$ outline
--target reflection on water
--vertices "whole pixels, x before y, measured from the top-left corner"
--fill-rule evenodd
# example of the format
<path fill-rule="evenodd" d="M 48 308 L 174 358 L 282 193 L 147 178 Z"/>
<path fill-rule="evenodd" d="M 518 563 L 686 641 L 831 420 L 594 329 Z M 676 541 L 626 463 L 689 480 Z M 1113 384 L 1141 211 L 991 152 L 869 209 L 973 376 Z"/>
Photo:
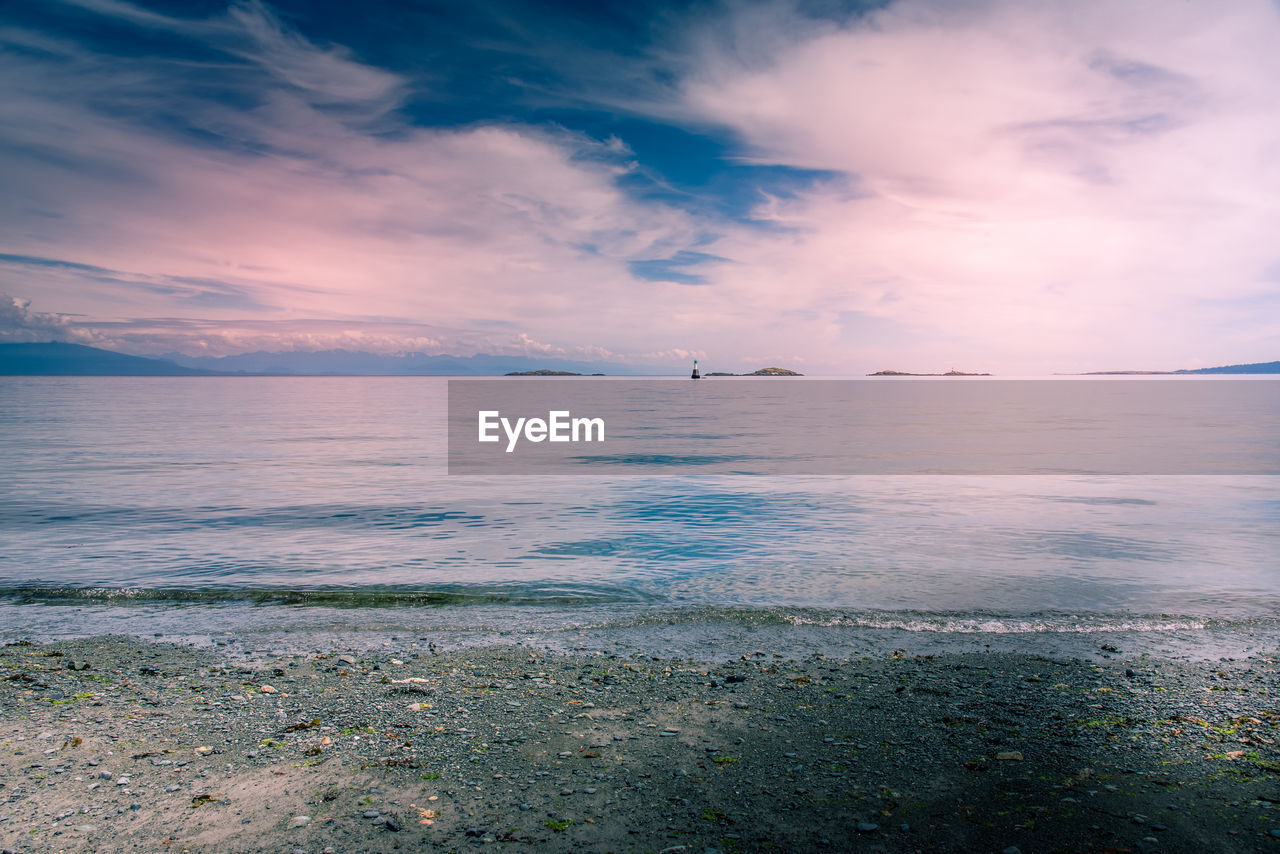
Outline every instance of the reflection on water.
<path fill-rule="evenodd" d="M 1280 611 L 1280 485 L 1274 477 L 726 477 L 448 477 L 444 472 L 444 380 L 432 378 L 2 378 L 0 384 L 0 587 L 60 586 L 189 590 L 193 589 L 443 591 L 503 596 L 510 603 L 556 596 L 669 607 L 832 608 L 853 612 L 1174 614 L 1200 618 L 1258 617 Z"/>

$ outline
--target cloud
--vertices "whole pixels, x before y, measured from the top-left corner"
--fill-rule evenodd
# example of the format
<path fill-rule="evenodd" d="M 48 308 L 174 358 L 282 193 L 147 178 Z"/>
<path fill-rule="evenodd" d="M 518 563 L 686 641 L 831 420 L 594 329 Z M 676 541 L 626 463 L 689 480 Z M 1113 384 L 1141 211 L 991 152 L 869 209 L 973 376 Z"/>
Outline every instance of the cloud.
<path fill-rule="evenodd" d="M 442 79 L 377 67 L 353 48 L 304 33 L 306 18 L 247 1 L 202 18 L 163 14 L 123 0 L 63 0 L 77 13 L 147 34 L 147 52 L 131 51 L 83 29 L 13 23 L 0 29 L 0 235 L 0 290 L 29 297 L 22 335 L 43 324 L 138 352 L 359 347 L 387 351 L 607 353 L 618 358 L 696 354 L 733 370 L 765 357 L 834 372 L 883 368 L 1041 371 L 1269 360 L 1280 345 L 1274 236 L 1280 226 L 1279 16 L 1265 0 L 1112 3 L 898 0 L 862 13 L 815 18 L 790 3 L 725 4 L 664 17 L 664 40 L 641 52 L 563 56 L 564 79 L 583 78 L 580 92 L 537 91 L 538 109 L 568 105 L 560 120 L 597 109 L 595 132 L 549 123 L 543 114 L 516 108 L 463 124 L 430 126 L 429 107 L 448 113 L 449 91 L 411 105 L 414 95 Z M 623 130 L 598 132 L 619 116 L 680 127 L 648 138 L 649 147 L 698 143 L 699 162 L 720 162 L 728 205 L 701 204 L 663 181 Z M 555 62 L 570 46 L 531 48 L 523 62 Z"/>
<path fill-rule="evenodd" d="M 157 355 L 177 353 L 200 356 L 222 356 L 261 351 L 275 352 L 345 350 L 390 354 L 417 353 L 431 354 L 484 351 L 487 341 L 452 330 L 411 322 L 357 320 L 335 321 L 251 321 L 229 322 L 221 319 L 208 321 L 164 317 L 147 320 L 91 321 L 77 326 L 77 331 L 93 342 L 139 355 Z M 495 352 L 513 352 L 509 341 Z"/>
<path fill-rule="evenodd" d="M 0 293 L 0 342 L 40 342 L 54 340 L 65 341 L 88 340 L 91 336 L 73 326 L 73 319 L 63 315 L 31 311 L 30 301 Z"/>
<path fill-rule="evenodd" d="M 926 359 L 945 358 L 948 352 L 1011 364 L 1109 366 L 1131 359 L 1143 364 L 1185 358 L 1190 347 L 1246 356 L 1280 345 L 1273 333 L 1231 339 L 1221 335 L 1276 289 L 1261 274 L 1276 262 L 1271 235 L 1280 227 L 1280 95 L 1273 82 L 1280 76 L 1280 15 L 1266 0 L 1219 2 L 1025 3 L 1003 0 L 953 4 L 901 0 L 882 10 L 835 24 L 807 19 L 784 6 L 769 7 L 769 28 L 744 26 L 760 9 L 739 12 L 738 23 L 700 41 L 698 60 L 681 85 L 686 116 L 732 129 L 750 161 L 832 171 L 849 177 L 788 200 L 771 200 L 756 211 L 792 233 L 783 239 L 722 242 L 716 252 L 733 257 L 742 296 L 763 311 L 778 307 L 778 280 L 787 279 L 786 304 L 828 313 L 827 342 L 841 337 L 840 311 L 893 320 L 917 341 L 932 333 L 939 343 L 918 349 Z M 1207 317 L 1200 300 L 1210 293 L 1238 298 L 1240 315 Z"/>
<path fill-rule="evenodd" d="M 347 47 L 339 45 L 317 45 L 284 25 L 262 0 L 243 0 L 230 4 L 223 15 L 202 19 L 189 19 L 160 14 L 121 0 L 60 0 L 65 4 L 109 19 L 193 41 L 245 60 L 270 73 L 277 81 L 302 94 L 313 104 L 327 106 L 357 106 L 367 111 L 376 107 L 379 113 L 398 105 L 403 95 L 403 80 L 394 74 L 358 61 Z"/>
<path fill-rule="evenodd" d="M 181 276 L 164 276 L 130 273 L 66 260 L 0 253 L 0 275 L 21 280 L 28 289 L 42 282 L 62 284 L 73 290 L 82 288 L 90 281 L 105 293 L 140 294 L 148 298 L 161 297 L 172 304 L 203 309 L 234 309 L 257 312 L 265 307 L 257 301 L 253 288 L 208 278 Z"/>
<path fill-rule="evenodd" d="M 654 285 L 640 290 L 628 266 L 634 259 L 671 258 L 706 239 L 700 225 L 678 208 L 630 198 L 617 184 L 634 166 L 630 151 L 615 137 L 598 139 L 565 128 L 490 122 L 447 128 L 414 127 L 392 111 L 408 83 L 391 73 L 361 64 L 342 47 L 318 45 L 287 29 L 261 3 L 240 4 L 208 20 L 177 19 L 108 0 L 79 0 L 80 6 L 122 22 L 171 34 L 222 54 L 214 59 L 110 55 L 87 44 L 11 30 L 0 33 L 9 44 L 42 42 L 42 50 L 14 50 L 0 58 L 9 91 L 0 105 L 0 167 L 8 186 L 0 217 L 12 239 L 0 252 L 57 261 L 57 265 L 0 268 L 0 284 L 48 305 L 109 321 L 138 321 L 127 343 L 137 349 L 142 327 L 155 329 L 157 346 L 170 345 L 185 328 L 156 329 L 162 319 L 215 319 L 229 328 L 263 317 L 293 325 L 385 315 L 459 329 L 475 318 L 523 329 L 566 348 L 649 349 L 649 329 L 593 321 L 609 315 L 641 317 L 652 304 Z"/>
<path fill-rule="evenodd" d="M 263 3 L 252 0 L 229 7 L 229 19 L 247 39 L 247 46 L 231 48 L 233 52 L 260 65 L 279 79 L 305 94 L 310 102 L 319 105 L 356 105 L 389 109 L 401 101 L 404 82 L 398 76 L 355 60 L 348 49 L 341 46 L 318 47 L 295 32 L 286 29 Z"/>

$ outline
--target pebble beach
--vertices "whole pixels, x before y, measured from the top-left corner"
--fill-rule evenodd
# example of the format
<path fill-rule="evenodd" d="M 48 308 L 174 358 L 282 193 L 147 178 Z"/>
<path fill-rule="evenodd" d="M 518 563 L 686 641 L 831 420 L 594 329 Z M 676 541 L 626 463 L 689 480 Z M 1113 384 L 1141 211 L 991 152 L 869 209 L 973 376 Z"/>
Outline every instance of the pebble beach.
<path fill-rule="evenodd" d="M 6 852 L 174 851 L 181 852 L 585 851 L 620 852 L 993 851 L 1280 851 L 1280 716 L 1276 662 L 1268 656 L 1210 662 L 1161 661 L 1106 648 L 1098 661 L 991 652 L 917 656 L 905 650 L 852 660 L 783 658 L 763 649 L 717 664 L 644 655 L 552 654 L 518 646 L 441 650 L 414 647 L 252 655 L 112 636 L 51 643 L 15 642 L 0 649 L 0 844 Z"/>

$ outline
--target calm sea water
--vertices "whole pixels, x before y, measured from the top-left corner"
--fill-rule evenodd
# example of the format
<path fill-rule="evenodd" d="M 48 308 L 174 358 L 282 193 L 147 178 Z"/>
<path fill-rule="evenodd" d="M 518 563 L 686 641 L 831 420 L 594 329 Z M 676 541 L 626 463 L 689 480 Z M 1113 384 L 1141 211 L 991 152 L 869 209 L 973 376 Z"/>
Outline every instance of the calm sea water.
<path fill-rule="evenodd" d="M 541 645 L 720 655 L 765 644 L 791 653 L 905 646 L 928 650 L 948 643 L 1039 644 L 1069 651 L 1097 649 L 1101 637 L 1123 637 L 1127 648 L 1197 655 L 1280 648 L 1280 478 L 1261 476 L 864 476 L 460 477 L 445 470 L 445 380 L 436 378 L 9 378 L 0 385 L 0 636 L 42 637 L 117 632 L 262 645 L 308 644 L 336 635 L 353 644 L 407 639 L 457 644 L 501 637 Z"/>

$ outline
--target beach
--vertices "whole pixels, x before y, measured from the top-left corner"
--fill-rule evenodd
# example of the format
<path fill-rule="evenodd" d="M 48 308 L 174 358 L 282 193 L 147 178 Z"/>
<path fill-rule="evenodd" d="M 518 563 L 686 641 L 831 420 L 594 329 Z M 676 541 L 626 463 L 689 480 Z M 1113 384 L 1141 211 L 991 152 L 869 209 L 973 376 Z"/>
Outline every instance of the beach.
<path fill-rule="evenodd" d="M 711 0 L 707 2 L 0 0 L 0 593 L 0 854 L 357 854 L 506 851 L 539 854 L 1102 854 L 1280 852 L 1280 251 L 1280 0 L 1078 3 L 1071 0 Z"/>
<path fill-rule="evenodd" d="M 404 850 L 638 851 L 1267 851 L 1280 844 L 1277 670 L 1273 657 L 1179 663 L 1103 647 L 1092 660 L 997 652 L 918 656 L 905 651 L 854 659 L 776 657 L 768 648 L 717 664 L 644 655 L 550 653 L 516 644 L 446 650 L 407 641 L 374 650 L 331 647 L 276 656 L 107 636 L 48 643 L 11 643 L 0 650 L 0 714 L 6 731 L 0 752 L 0 843 L 6 851 L 374 852 Z"/>
<path fill-rule="evenodd" d="M 6 379 L 0 399 L 0 456 L 7 464 L 0 505 L 0 850 L 23 852 L 342 852 L 425 851 L 740 852 L 1270 851 L 1280 843 L 1275 650 L 1280 650 L 1280 590 L 1273 568 L 1280 545 L 1280 491 L 1276 477 L 923 476 L 793 477 L 678 476 L 470 477 L 444 474 L 446 381 L 426 377 Z M 769 423 L 726 427 L 735 438 L 786 439 Z M 939 423 L 940 413 L 923 411 L 916 426 Z"/>

